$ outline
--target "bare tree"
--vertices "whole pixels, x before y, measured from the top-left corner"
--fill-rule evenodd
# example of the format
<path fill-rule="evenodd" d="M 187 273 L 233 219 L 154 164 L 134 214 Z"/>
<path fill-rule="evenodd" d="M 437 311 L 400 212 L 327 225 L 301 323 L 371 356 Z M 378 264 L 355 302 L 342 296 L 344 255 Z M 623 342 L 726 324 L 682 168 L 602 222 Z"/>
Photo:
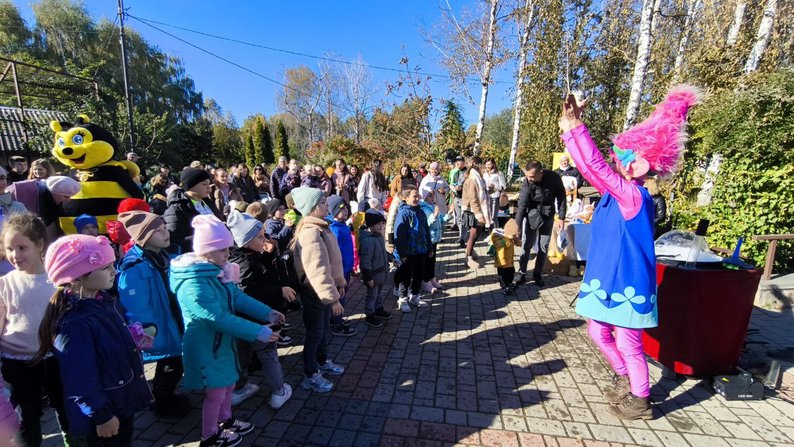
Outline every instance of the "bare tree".
<path fill-rule="evenodd" d="M 468 84 L 472 76 L 477 76 L 480 89 L 479 111 L 474 144 L 474 152 L 479 153 L 485 117 L 488 93 L 491 82 L 491 71 L 507 59 L 503 53 L 499 33 L 499 22 L 505 18 L 499 15 L 501 0 L 483 0 L 482 8 L 474 14 L 464 9 L 458 18 L 454 12 L 448 0 L 446 0 L 446 8 L 442 8 L 442 21 L 430 31 L 426 27 L 423 31 L 428 42 L 438 50 L 441 56 L 441 62 L 453 80 L 452 88 L 465 96 L 471 104 L 475 103 L 470 93 Z"/>
<path fill-rule="evenodd" d="M 520 19 L 517 20 L 519 35 L 519 44 L 517 77 L 516 81 L 514 105 L 514 115 L 511 146 L 507 175 L 508 180 L 512 179 L 514 166 L 519 144 L 519 133 L 522 111 L 523 89 L 525 76 L 527 55 L 529 48 L 529 41 L 535 10 L 534 0 L 526 0 L 522 11 L 525 18 L 523 25 Z"/>
<path fill-rule="evenodd" d="M 623 128 L 626 129 L 635 123 L 639 110 L 643 90 L 643 86 L 648 69 L 651 54 L 652 40 L 652 32 L 654 13 L 657 9 L 657 4 L 661 0 L 644 0 L 641 12 L 641 18 L 639 28 L 639 34 L 637 50 L 637 54 L 634 65 L 634 70 L 630 85 L 630 94 L 627 106 L 627 110 Z"/>
<path fill-rule="evenodd" d="M 777 0 L 767 0 L 755 39 L 755 42 L 744 67 L 744 73 L 750 73 L 756 70 L 772 36 L 774 21 L 777 11 L 778 4 Z"/>
<path fill-rule="evenodd" d="M 369 103 L 374 93 L 371 74 L 367 69 L 365 62 L 360 55 L 352 64 L 346 66 L 343 71 L 343 75 L 345 80 L 343 89 L 344 101 L 345 104 L 352 114 L 353 124 L 356 142 L 360 144 L 363 130 L 367 120 L 367 115 L 371 107 Z"/>
<path fill-rule="evenodd" d="M 747 4 L 746 0 L 737 0 L 736 6 L 734 12 L 734 18 L 728 32 L 726 43 L 729 47 L 735 45 L 738 39 L 742 23 L 743 22 Z"/>
<path fill-rule="evenodd" d="M 338 95 L 342 84 L 341 74 L 335 64 L 326 61 L 322 61 L 318 64 L 319 72 L 319 83 L 320 83 L 326 130 L 326 140 L 330 141 L 335 134 L 335 119 L 338 119 L 337 112 Z M 337 58 L 332 54 L 327 54 L 326 57 L 331 58 Z"/>
<path fill-rule="evenodd" d="M 294 117 L 298 125 L 308 137 L 308 141 L 303 142 L 304 148 L 308 148 L 315 139 L 317 127 L 317 111 L 322 99 L 322 86 L 316 73 L 307 66 L 302 65 L 294 68 L 287 69 L 284 74 L 284 86 L 277 96 L 279 108 Z"/>
<path fill-rule="evenodd" d="M 686 15 L 680 37 L 679 44 L 674 63 L 672 82 L 677 83 L 681 77 L 684 59 L 692 27 L 698 13 L 702 6 L 702 0 L 689 0 L 687 3 Z"/>

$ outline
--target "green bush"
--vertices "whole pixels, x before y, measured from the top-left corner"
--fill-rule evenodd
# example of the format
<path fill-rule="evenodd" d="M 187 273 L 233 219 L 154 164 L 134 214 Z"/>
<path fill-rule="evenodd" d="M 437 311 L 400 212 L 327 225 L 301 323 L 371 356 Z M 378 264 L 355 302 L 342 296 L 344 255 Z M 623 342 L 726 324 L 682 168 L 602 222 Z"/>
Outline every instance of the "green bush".
<path fill-rule="evenodd" d="M 679 197 L 676 219 L 678 227 L 683 227 L 701 217 L 711 219 L 708 241 L 715 246 L 733 247 L 739 237 L 745 237 L 744 251 L 759 267 L 764 265 L 767 243 L 751 241 L 753 235 L 794 233 L 794 71 L 784 70 L 771 73 L 763 73 L 747 79 L 742 89 L 712 95 L 693 113 L 690 129 L 692 136 L 685 159 L 686 164 L 676 187 Z M 711 204 L 703 208 L 694 208 L 694 200 L 702 177 L 696 174 L 696 167 L 715 154 L 721 154 L 723 158 L 713 191 Z M 775 262 L 775 272 L 794 272 L 794 244 L 789 241 L 780 243 Z"/>

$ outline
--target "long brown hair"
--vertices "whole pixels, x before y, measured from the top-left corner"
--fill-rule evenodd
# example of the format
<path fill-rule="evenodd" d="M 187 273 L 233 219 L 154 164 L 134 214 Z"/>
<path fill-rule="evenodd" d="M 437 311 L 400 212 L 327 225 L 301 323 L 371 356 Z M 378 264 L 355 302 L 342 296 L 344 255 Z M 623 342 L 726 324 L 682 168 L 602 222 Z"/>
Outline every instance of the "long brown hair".
<path fill-rule="evenodd" d="M 51 298 L 47 306 L 45 313 L 38 330 L 39 348 L 30 363 L 35 364 L 42 360 L 53 348 L 58 325 L 63 315 L 68 309 L 68 301 L 64 286 L 59 286 Z"/>

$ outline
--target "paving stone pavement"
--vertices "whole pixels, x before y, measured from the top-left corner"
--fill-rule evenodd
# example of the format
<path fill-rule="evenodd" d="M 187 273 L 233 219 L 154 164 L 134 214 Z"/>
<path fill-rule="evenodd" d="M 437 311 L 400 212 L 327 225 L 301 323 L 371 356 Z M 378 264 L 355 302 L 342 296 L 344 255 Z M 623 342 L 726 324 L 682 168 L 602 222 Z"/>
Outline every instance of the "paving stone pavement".
<path fill-rule="evenodd" d="M 300 389 L 302 324 L 298 312 L 288 315 L 296 345 L 279 350 L 287 380 L 295 390 L 293 398 L 276 412 L 267 405 L 271 389 L 263 383 L 261 392 L 235 408 L 234 414 L 255 423 L 258 429 L 244 438 L 243 446 L 437 446 L 467 445 L 488 446 L 705 446 L 773 446 L 794 445 L 794 406 L 777 398 L 754 402 L 728 402 L 712 393 L 704 381 L 663 379 L 659 367 L 650 367 L 655 419 L 650 421 L 621 421 L 608 414 L 599 389 L 612 377 L 607 365 L 587 336 L 584 321 L 568 306 L 580 283 L 574 278 L 548 276 L 546 287 L 539 291 L 534 285 L 521 286 L 514 297 L 501 294 L 492 264 L 474 273 L 465 269 L 463 251 L 449 241 L 439 247 L 439 277 L 448 291 L 428 298 L 430 307 L 403 314 L 396 312 L 383 328 L 370 328 L 363 323 L 365 287 L 354 278 L 346 308 L 359 334 L 349 338 L 333 337 L 329 349 L 333 359 L 348 368 L 331 393 L 322 396 Z M 147 411 L 136 418 L 135 446 L 198 445 L 202 394 L 192 393 L 193 411 L 181 420 L 160 418 Z M 770 330 L 777 346 L 794 347 L 794 332 L 788 319 L 761 314 L 765 319 L 760 331 Z M 47 412 L 45 446 L 62 445 L 51 410 Z M 393 308 L 395 300 L 389 291 L 385 304 Z M 262 378 L 255 374 L 252 379 L 259 384 Z M 154 369 L 149 365 L 147 375 L 151 378 Z M 484 258 L 485 245 L 478 247 Z"/>

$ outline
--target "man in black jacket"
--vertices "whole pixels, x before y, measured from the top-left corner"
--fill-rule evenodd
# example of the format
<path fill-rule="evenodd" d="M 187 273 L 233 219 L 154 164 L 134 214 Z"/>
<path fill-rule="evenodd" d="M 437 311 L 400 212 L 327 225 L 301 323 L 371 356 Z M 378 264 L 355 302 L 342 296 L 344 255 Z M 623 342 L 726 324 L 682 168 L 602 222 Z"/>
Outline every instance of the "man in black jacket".
<path fill-rule="evenodd" d="M 523 239 L 522 254 L 519 259 L 519 274 L 517 283 L 522 283 L 526 281 L 526 271 L 531 249 L 534 245 L 537 237 L 540 236 L 539 246 L 532 278 L 540 288 L 544 285 L 542 273 L 546 258 L 552 230 L 554 226 L 562 228 L 567 210 L 567 205 L 564 187 L 560 176 L 553 171 L 544 169 L 540 161 L 532 160 L 525 165 L 525 176 L 519 196 L 516 218 L 519 228 L 523 228 Z M 558 217 L 556 223 L 554 218 L 555 209 Z"/>
<path fill-rule="evenodd" d="M 562 155 L 559 160 L 560 168 L 554 171 L 561 177 L 568 176 L 575 178 L 577 183 L 577 188 L 580 188 L 584 186 L 585 181 L 578 169 L 570 165 L 570 161 L 568 155 Z"/>
<path fill-rule="evenodd" d="M 279 199 L 283 203 L 285 203 L 285 199 L 281 193 L 280 188 L 281 183 L 283 178 L 288 171 L 288 161 L 286 157 L 282 156 L 279 159 L 277 167 L 274 170 L 271 176 L 270 181 L 270 192 L 271 198 L 275 199 Z"/>

